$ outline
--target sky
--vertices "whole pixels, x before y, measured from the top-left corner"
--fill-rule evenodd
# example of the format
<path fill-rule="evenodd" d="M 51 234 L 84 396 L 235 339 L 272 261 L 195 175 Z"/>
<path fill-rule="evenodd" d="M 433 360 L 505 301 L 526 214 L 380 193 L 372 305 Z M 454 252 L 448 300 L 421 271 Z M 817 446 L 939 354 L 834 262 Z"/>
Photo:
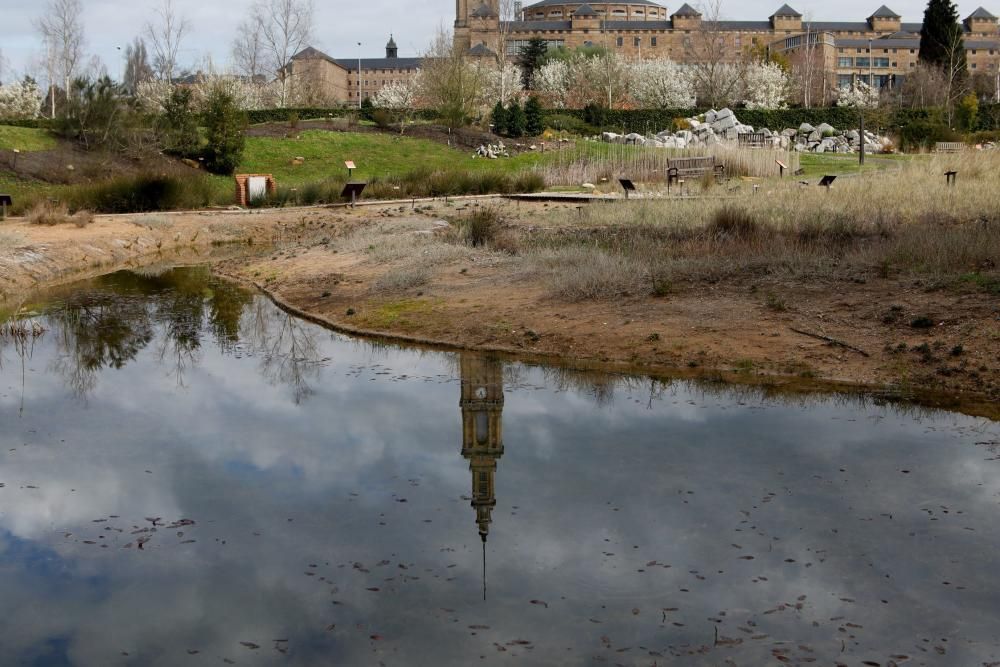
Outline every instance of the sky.
<path fill-rule="evenodd" d="M 418 55 L 430 41 L 437 27 L 451 25 L 454 19 L 454 3 L 450 0 L 422 0 L 409 6 L 421 8 L 402 11 L 400 1 L 370 0 L 362 5 L 340 0 L 321 0 L 316 2 L 314 46 L 335 57 L 355 57 L 358 53 L 357 42 L 362 42 L 363 57 L 382 57 L 389 34 L 393 33 L 400 48 L 400 56 Z M 153 17 L 154 0 L 83 0 L 89 53 L 100 57 L 112 77 L 117 77 L 122 63 L 117 47 L 123 47 L 143 30 L 143 25 Z M 236 28 L 233 11 L 234 3 L 221 0 L 175 0 L 175 9 L 189 19 L 193 27 L 183 44 L 180 58 L 182 66 L 196 68 L 209 55 L 217 66 L 227 63 Z M 0 15 L 3 19 L 0 49 L 7 64 L 6 77 L 39 71 L 40 44 L 34 25 L 44 6 L 44 1 L 0 0 Z M 794 8 L 816 20 L 862 20 L 879 7 L 880 0 L 845 0 L 836 3 L 799 1 L 790 2 Z M 782 0 L 723 0 L 723 16 L 732 20 L 759 20 L 768 16 L 782 4 Z M 925 3 L 920 0 L 892 0 L 889 5 L 907 21 L 921 21 Z M 959 4 L 960 16 L 967 16 L 979 6 L 971 1 Z M 664 2 L 670 11 L 676 10 L 682 2 Z M 987 10 L 1000 15 L 1000 5 L 988 5 Z"/>

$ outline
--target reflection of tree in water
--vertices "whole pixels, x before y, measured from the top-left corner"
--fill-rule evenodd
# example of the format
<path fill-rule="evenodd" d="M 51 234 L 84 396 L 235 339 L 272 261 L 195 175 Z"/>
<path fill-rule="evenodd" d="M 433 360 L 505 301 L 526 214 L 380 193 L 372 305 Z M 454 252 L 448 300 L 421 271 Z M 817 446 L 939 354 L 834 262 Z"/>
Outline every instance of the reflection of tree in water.
<path fill-rule="evenodd" d="M 260 358 L 262 375 L 273 384 L 287 384 L 292 388 L 295 402 L 300 403 L 315 393 L 308 381 L 317 377 L 325 359 L 321 358 L 315 330 L 303 321 L 279 309 L 264 298 L 259 297 L 252 302 L 241 322 L 240 332 L 251 353 Z"/>
<path fill-rule="evenodd" d="M 212 280 L 207 267 L 151 273 L 120 272 L 97 280 L 92 287 L 74 288 L 59 307 L 47 313 L 47 324 L 54 332 L 59 353 L 54 365 L 74 393 L 84 396 L 94 388 L 100 371 L 105 368 L 120 369 L 130 362 L 158 336 L 157 350 L 160 361 L 169 362 L 171 373 L 182 386 L 184 372 L 198 361 L 207 317 L 209 330 L 224 353 L 232 350 L 238 340 L 240 313 L 251 298 L 249 294 L 234 286 Z"/>

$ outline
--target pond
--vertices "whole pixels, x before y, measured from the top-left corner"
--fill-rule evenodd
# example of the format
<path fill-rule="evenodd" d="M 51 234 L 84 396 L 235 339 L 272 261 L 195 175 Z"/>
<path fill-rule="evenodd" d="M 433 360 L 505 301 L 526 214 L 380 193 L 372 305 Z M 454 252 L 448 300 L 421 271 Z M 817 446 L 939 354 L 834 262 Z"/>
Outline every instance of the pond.
<path fill-rule="evenodd" d="M 29 665 L 465 665 L 982 664 L 1000 660 L 1000 424 L 980 419 L 840 395 L 788 397 L 736 386 L 581 373 L 463 353 L 409 349 L 349 338 L 290 316 L 265 298 L 213 278 L 205 267 L 119 273 L 57 290 L 35 305 L 45 335 L 0 347 L 0 665 Z"/>

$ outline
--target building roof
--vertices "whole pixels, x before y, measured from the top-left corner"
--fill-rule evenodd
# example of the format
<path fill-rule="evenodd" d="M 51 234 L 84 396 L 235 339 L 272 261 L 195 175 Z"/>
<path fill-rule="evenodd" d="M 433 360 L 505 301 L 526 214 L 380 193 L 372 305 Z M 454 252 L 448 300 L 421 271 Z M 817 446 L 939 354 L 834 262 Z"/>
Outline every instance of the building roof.
<path fill-rule="evenodd" d="M 420 69 L 423 58 L 364 58 L 360 61 L 362 70 L 403 69 Z M 331 59 L 331 61 L 350 72 L 356 71 L 358 67 L 358 59 Z"/>
<path fill-rule="evenodd" d="M 471 16 L 477 18 L 489 18 L 497 16 L 497 15 L 484 1 L 472 12 Z"/>
<path fill-rule="evenodd" d="M 523 11 L 529 11 L 533 9 L 546 7 L 555 5 L 560 6 L 579 4 L 586 4 L 581 2 L 572 0 L 543 0 L 523 8 Z M 614 4 L 651 6 L 661 8 L 665 7 L 651 0 L 622 0 L 619 2 L 615 2 Z"/>
<path fill-rule="evenodd" d="M 789 6 L 787 3 L 783 5 L 768 18 L 781 17 L 794 17 L 801 18 L 802 14 Z"/>
<path fill-rule="evenodd" d="M 896 13 L 885 5 L 881 5 L 869 18 L 881 18 L 898 19 L 902 17 Z"/>
<path fill-rule="evenodd" d="M 599 16 L 595 10 L 588 4 L 583 4 L 575 11 L 571 14 L 576 17 L 584 17 Z"/>
<path fill-rule="evenodd" d="M 386 48 L 397 48 L 397 45 L 392 34 L 391 33 L 389 42 L 386 44 Z"/>
<path fill-rule="evenodd" d="M 688 4 L 688 3 L 684 3 L 672 16 L 689 17 L 700 17 L 702 14 Z"/>
<path fill-rule="evenodd" d="M 995 20 L 998 18 L 993 15 L 982 7 L 978 7 L 973 13 L 969 15 L 968 19 L 984 19 Z"/>
<path fill-rule="evenodd" d="M 495 56 L 497 54 L 484 44 L 480 43 L 470 48 L 468 52 L 469 55 L 483 57 Z"/>

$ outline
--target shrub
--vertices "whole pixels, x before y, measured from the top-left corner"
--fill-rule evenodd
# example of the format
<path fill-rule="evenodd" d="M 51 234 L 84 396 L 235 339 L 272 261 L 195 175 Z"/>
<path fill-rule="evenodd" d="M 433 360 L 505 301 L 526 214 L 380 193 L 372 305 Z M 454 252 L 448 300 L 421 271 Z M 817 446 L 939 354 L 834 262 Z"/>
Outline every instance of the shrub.
<path fill-rule="evenodd" d="M 182 87 L 175 87 L 165 105 L 164 113 L 160 119 L 161 140 L 165 151 L 185 157 L 196 156 L 200 147 L 200 138 L 198 129 L 197 118 L 192 109 L 192 94 L 191 89 Z"/>
<path fill-rule="evenodd" d="M 48 201 L 43 201 L 33 206 L 26 216 L 29 224 L 38 225 L 52 226 L 69 222 L 70 218 L 69 210 L 65 204 Z"/>
<path fill-rule="evenodd" d="M 216 89 L 211 92 L 207 102 L 208 111 L 205 115 L 205 123 L 207 131 L 207 145 L 204 152 L 205 166 L 212 174 L 231 175 L 241 160 L 245 144 L 244 131 L 247 125 L 247 116 L 238 106 L 230 94 L 220 89 Z"/>
<path fill-rule="evenodd" d="M 491 118 L 494 134 L 503 136 L 507 134 L 508 129 L 508 114 L 501 101 L 498 101 L 495 105 L 492 111 Z"/>
<path fill-rule="evenodd" d="M 576 116 L 563 114 L 550 114 L 545 117 L 545 125 L 549 128 L 559 131 L 564 131 L 581 136 L 589 136 L 598 134 L 598 130 Z"/>
<path fill-rule="evenodd" d="M 527 121 L 524 110 L 518 102 L 513 101 L 506 113 L 507 115 L 507 135 L 511 137 L 516 138 L 524 136 L 526 129 Z"/>
<path fill-rule="evenodd" d="M 492 206 L 487 206 L 476 209 L 462 220 L 460 224 L 464 241 L 473 247 L 484 246 L 492 242 L 503 225 L 503 217 L 499 208 Z"/>
<path fill-rule="evenodd" d="M 360 107 L 360 115 L 362 119 L 370 121 L 373 120 L 374 104 L 370 97 L 365 97 L 362 101 Z"/>
<path fill-rule="evenodd" d="M 544 125 L 543 112 L 540 100 L 537 96 L 533 95 L 527 100 L 524 111 L 525 115 L 525 131 L 527 135 L 533 137 L 541 135 L 544 130 Z"/>

